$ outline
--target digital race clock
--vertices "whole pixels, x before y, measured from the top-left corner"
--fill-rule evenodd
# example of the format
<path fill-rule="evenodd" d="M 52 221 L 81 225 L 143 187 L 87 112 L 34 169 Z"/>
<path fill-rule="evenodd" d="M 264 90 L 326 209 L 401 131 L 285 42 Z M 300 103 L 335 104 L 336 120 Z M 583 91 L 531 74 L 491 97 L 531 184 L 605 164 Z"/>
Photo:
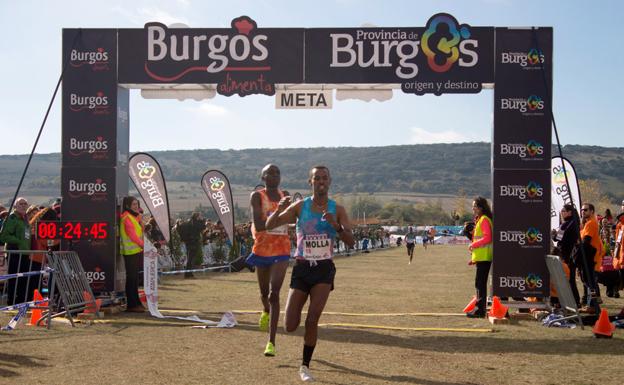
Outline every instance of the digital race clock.
<path fill-rule="evenodd" d="M 84 240 L 105 239 L 108 237 L 109 229 L 109 222 L 103 222 L 69 221 L 40 221 L 36 223 L 36 230 L 35 235 L 37 239 L 59 239 Z"/>

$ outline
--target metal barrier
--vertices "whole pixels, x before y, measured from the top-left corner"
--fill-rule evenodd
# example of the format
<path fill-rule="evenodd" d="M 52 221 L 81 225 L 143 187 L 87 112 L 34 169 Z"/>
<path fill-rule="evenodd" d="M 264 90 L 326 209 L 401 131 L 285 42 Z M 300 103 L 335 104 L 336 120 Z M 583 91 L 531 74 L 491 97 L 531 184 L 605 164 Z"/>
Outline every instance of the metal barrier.
<path fill-rule="evenodd" d="M 17 315 L 13 318 L 7 327 L 8 330 L 14 328 L 18 321 L 25 316 L 28 310 L 45 310 L 46 314 L 38 320 L 40 321 L 47 319 L 47 327 L 50 328 L 52 301 L 46 300 L 34 301 L 34 291 L 38 290 L 42 294 L 48 293 L 50 298 L 54 297 L 53 269 L 47 267 L 47 251 L 37 250 L 2 250 L 0 254 L 0 263 L 6 267 L 6 274 L 0 275 L 0 311 L 18 311 Z"/>
<path fill-rule="evenodd" d="M 583 330 L 583 323 L 578 310 L 570 285 L 569 281 L 563 269 L 561 259 L 555 255 L 546 255 L 546 263 L 550 274 L 551 280 L 554 284 L 557 291 L 557 295 L 559 300 L 564 317 L 552 321 L 547 324 L 549 327 L 553 323 L 568 320 L 576 320 Z"/>
<path fill-rule="evenodd" d="M 0 310 L 5 311 L 17 310 L 19 312 L 9 324 L 16 325 L 20 318 L 24 316 L 28 309 L 39 309 L 47 311 L 39 321 L 47 319 L 47 327 L 50 328 L 52 318 L 60 316 L 67 316 L 74 327 L 73 315 L 88 308 L 94 309 L 97 316 L 97 308 L 94 296 L 77 253 L 72 251 L 11 250 L 0 252 L 8 266 L 7 274 L 0 277 L 0 284 L 2 288 L 0 300 Z M 49 293 L 48 299 L 40 301 L 33 301 L 33 294 L 35 289 L 42 293 Z M 47 306 L 42 306 L 43 302 L 47 302 Z"/>
<path fill-rule="evenodd" d="M 89 307 L 95 310 L 96 315 L 99 315 L 94 295 L 88 282 L 78 254 L 74 251 L 56 251 L 48 254 L 49 262 L 55 272 L 54 274 L 55 278 L 54 282 L 60 294 L 60 302 L 58 305 L 58 311 L 54 316 L 66 315 L 74 327 L 73 313 L 77 313 L 82 311 Z"/>

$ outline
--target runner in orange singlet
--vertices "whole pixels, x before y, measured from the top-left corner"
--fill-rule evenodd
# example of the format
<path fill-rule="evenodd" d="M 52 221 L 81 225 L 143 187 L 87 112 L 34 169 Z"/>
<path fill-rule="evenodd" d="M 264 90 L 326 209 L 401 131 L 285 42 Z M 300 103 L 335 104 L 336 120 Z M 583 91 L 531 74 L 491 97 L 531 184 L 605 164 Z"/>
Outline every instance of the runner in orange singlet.
<path fill-rule="evenodd" d="M 251 193 L 250 202 L 253 217 L 252 230 L 254 241 L 252 252 L 246 260 L 248 264 L 256 266 L 257 275 L 263 308 L 263 312 L 259 321 L 260 331 L 269 331 L 269 339 L 264 352 L 264 356 L 275 356 L 275 339 L 280 311 L 279 293 L 284 279 L 290 257 L 290 240 L 288 234 L 288 225 L 278 227 L 270 230 L 266 230 L 265 223 L 268 217 L 277 210 L 279 202 L 283 198 L 285 206 L 290 204 L 290 198 L 278 189 L 281 179 L 280 169 L 276 166 L 268 163 L 262 170 L 261 178 L 266 187 Z"/>

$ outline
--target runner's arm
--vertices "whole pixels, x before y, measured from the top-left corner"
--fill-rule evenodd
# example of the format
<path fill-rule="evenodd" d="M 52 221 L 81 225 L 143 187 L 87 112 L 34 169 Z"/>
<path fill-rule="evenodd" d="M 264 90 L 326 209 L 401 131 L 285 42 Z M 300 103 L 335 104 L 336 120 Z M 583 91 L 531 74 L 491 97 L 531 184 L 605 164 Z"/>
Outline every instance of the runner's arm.
<path fill-rule="evenodd" d="M 266 231 L 265 223 L 262 219 L 262 212 L 260 193 L 253 191 L 250 197 L 250 204 L 254 226 L 256 231 Z"/>
<path fill-rule="evenodd" d="M 285 224 L 295 223 L 296 220 L 300 212 L 303 200 L 290 204 L 286 209 L 281 209 L 281 204 L 277 210 L 268 217 L 265 226 L 267 231 Z"/>
<path fill-rule="evenodd" d="M 342 231 L 338 232 L 338 235 L 341 241 L 342 241 L 350 247 L 353 247 L 355 243 L 349 219 L 345 209 L 343 206 L 338 205 L 336 209 L 337 213 L 337 220 L 338 224 L 342 229 Z"/>

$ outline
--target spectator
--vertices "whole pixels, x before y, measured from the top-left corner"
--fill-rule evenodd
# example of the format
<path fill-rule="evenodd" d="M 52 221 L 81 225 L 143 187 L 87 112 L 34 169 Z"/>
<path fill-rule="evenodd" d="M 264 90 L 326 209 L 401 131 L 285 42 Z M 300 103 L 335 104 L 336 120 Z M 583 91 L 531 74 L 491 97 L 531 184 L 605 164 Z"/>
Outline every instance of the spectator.
<path fill-rule="evenodd" d="M 21 197 L 15 201 L 13 212 L 8 216 L 0 234 L 0 243 L 5 243 L 5 250 L 30 250 L 31 230 L 26 217 L 26 212 L 28 208 L 28 203 L 25 198 Z M 28 301 L 29 295 L 32 299 L 32 293 L 27 293 L 27 277 L 9 279 L 7 282 L 7 301 L 8 305 Z M 8 274 L 14 274 L 22 272 L 28 272 L 30 269 L 30 261 L 26 254 L 15 253 L 9 255 L 9 259 Z"/>
<path fill-rule="evenodd" d="M 186 245 L 187 255 L 187 262 L 186 269 L 191 270 L 195 264 L 201 263 L 202 257 L 202 235 L 206 226 L 202 214 L 198 212 L 194 212 L 189 220 L 176 227 L 177 228 L 181 241 Z M 184 275 L 185 278 L 192 278 L 195 276 L 188 270 Z"/>
<path fill-rule="evenodd" d="M 562 222 L 558 230 L 553 230 L 552 239 L 556 243 L 559 254 L 562 260 L 569 268 L 569 281 L 573 295 L 578 306 L 580 306 L 580 297 L 576 283 L 576 274 L 577 266 L 574 262 L 572 256 L 574 247 L 577 243 L 579 239 L 579 219 L 574 206 L 570 204 L 565 204 L 561 210 L 561 214 Z"/>
<path fill-rule="evenodd" d="M 486 311 L 487 283 L 489 272 L 493 257 L 492 246 L 492 222 L 493 216 L 489 205 L 486 199 L 482 197 L 476 197 L 473 203 L 473 212 L 476 224 L 473 235 L 473 241 L 469 247 L 471 254 L 471 260 L 468 265 L 476 265 L 475 284 L 477 303 L 474 311 L 467 313 L 467 317 L 472 318 L 484 318 Z"/>
<path fill-rule="evenodd" d="M 125 287 L 127 300 L 127 312 L 144 312 L 145 310 L 140 301 L 138 293 L 138 274 L 140 263 L 143 259 L 144 242 L 143 239 L 143 225 L 140 219 L 140 204 L 138 200 L 132 196 L 128 196 L 123 198 L 122 205 L 123 212 L 120 219 L 120 231 L 121 253 L 123 255 L 126 269 L 126 283 Z"/>
<path fill-rule="evenodd" d="M 600 303 L 600 291 L 596 280 L 597 276 L 596 272 L 599 272 L 602 265 L 603 248 L 599 233 L 599 226 L 596 219 L 594 206 L 590 203 L 584 203 L 581 210 L 582 220 L 581 240 L 585 258 L 587 269 L 588 271 L 584 274 L 585 288 L 583 303 L 589 303 L 591 299 L 595 297 L 596 301 Z M 595 310 L 592 305 L 581 308 L 581 312 L 593 313 Z"/>

